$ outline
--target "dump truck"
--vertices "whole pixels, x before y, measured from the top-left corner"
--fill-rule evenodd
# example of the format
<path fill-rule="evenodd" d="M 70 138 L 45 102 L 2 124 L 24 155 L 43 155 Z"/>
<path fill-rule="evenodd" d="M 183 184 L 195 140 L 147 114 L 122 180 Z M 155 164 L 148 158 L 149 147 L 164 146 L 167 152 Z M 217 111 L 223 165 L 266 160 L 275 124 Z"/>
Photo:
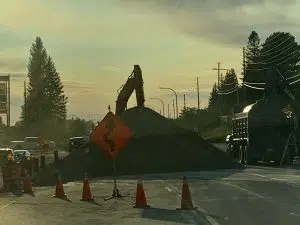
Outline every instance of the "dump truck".
<path fill-rule="evenodd" d="M 244 164 L 255 164 L 260 161 L 263 162 L 273 162 L 277 165 L 280 165 L 292 163 L 299 159 L 299 128 L 300 108 L 299 104 L 296 100 L 286 79 L 282 76 L 277 81 L 273 79 L 271 84 L 267 84 L 265 87 L 265 97 L 252 104 L 245 107 L 242 112 L 236 113 L 232 115 L 231 125 L 232 127 L 232 133 L 226 137 L 227 153 L 240 162 Z"/>

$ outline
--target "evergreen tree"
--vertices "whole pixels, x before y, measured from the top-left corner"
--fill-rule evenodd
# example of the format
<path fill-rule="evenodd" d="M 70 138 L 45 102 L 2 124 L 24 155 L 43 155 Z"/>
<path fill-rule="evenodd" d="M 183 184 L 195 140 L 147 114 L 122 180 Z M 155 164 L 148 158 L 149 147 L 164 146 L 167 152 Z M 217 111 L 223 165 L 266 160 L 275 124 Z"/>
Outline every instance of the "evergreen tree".
<path fill-rule="evenodd" d="M 238 83 L 237 76 L 234 69 L 230 69 L 226 74 L 224 79 L 221 85 L 221 87 L 219 95 L 222 95 L 222 112 L 226 114 L 230 114 L 233 107 L 237 105 Z"/>
<path fill-rule="evenodd" d="M 210 96 L 208 102 L 208 110 L 214 112 L 216 112 L 218 108 L 218 90 L 216 82 L 213 86 L 213 88 L 210 94 Z"/>
<path fill-rule="evenodd" d="M 300 58 L 300 48 L 298 44 L 295 40 L 294 36 L 289 33 L 281 32 L 275 32 L 267 38 L 264 44 L 263 44 L 260 56 L 262 60 L 262 67 L 267 68 L 275 68 L 279 70 L 282 75 L 288 79 L 289 83 L 291 83 L 300 78 L 295 76 L 300 73 L 300 64 L 299 66 Z M 276 73 L 272 73 L 270 76 L 266 76 L 265 80 L 267 85 L 265 94 L 268 95 L 268 92 L 271 81 L 279 80 L 281 76 Z M 297 96 L 300 97 L 300 88 L 299 83 L 292 86 L 295 91 Z"/>
<path fill-rule="evenodd" d="M 37 37 L 30 50 L 30 55 L 28 67 L 28 73 L 29 83 L 27 89 L 27 95 L 25 101 L 26 104 L 22 107 L 22 117 L 24 124 L 31 124 L 41 125 L 43 122 L 43 126 L 48 126 L 50 122 L 53 126 L 53 121 L 62 120 L 66 120 L 66 109 L 67 97 L 65 97 L 63 90 L 63 86 L 58 72 L 57 72 L 53 61 L 51 57 L 47 55 L 47 52 L 40 37 Z M 45 121 L 49 121 L 48 125 L 46 125 Z"/>
<path fill-rule="evenodd" d="M 49 55 L 47 62 L 45 72 L 45 94 L 47 98 L 48 104 L 48 117 L 54 119 L 65 120 L 66 118 L 66 108 L 67 98 L 64 94 L 63 87 L 59 74 L 56 70 L 54 62 L 53 62 L 51 57 Z"/>
<path fill-rule="evenodd" d="M 248 42 L 245 53 L 245 74 L 243 74 L 243 82 L 247 83 L 260 83 L 264 82 L 264 79 L 263 72 L 261 69 L 261 62 L 260 51 L 261 53 L 260 39 L 257 33 L 258 32 L 252 31 L 248 38 Z M 262 91 L 249 88 L 245 86 L 244 87 L 243 94 L 245 95 L 246 105 L 251 104 L 262 98 Z"/>
<path fill-rule="evenodd" d="M 22 109 L 22 113 L 21 117 L 26 124 L 30 124 L 38 122 L 43 120 L 45 112 L 47 109 L 47 103 L 44 91 L 45 66 L 47 61 L 47 53 L 42 41 L 40 37 L 37 37 L 30 50 L 30 54 L 28 66 L 28 73 L 29 83 L 27 89 L 27 95 L 25 100 L 26 104 L 25 103 L 26 109 L 23 105 Z"/>

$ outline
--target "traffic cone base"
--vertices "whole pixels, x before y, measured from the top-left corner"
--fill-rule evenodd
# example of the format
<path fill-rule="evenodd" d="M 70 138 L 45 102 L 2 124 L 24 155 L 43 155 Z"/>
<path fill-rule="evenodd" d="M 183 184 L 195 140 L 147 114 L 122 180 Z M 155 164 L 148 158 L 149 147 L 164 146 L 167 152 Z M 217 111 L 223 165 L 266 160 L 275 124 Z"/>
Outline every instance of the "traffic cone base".
<path fill-rule="evenodd" d="M 139 180 L 137 184 L 136 197 L 136 201 L 134 206 L 132 207 L 137 208 L 148 208 L 151 206 L 147 204 L 146 198 L 142 182 Z"/>
<path fill-rule="evenodd" d="M 28 178 L 26 170 L 25 171 L 25 177 L 23 181 L 23 191 L 21 192 L 31 194 L 33 193 L 32 184 L 29 178 Z"/>
<path fill-rule="evenodd" d="M 81 201 L 94 201 L 94 196 L 92 196 L 90 188 L 88 179 L 86 173 L 85 176 L 83 183 L 83 186 L 82 197 Z"/>
<path fill-rule="evenodd" d="M 194 207 L 193 204 L 190 193 L 189 188 L 186 177 L 184 175 L 183 179 L 183 183 L 181 199 L 181 208 L 177 208 L 177 210 L 190 210 L 197 209 L 197 207 Z"/>
<path fill-rule="evenodd" d="M 64 192 L 63 184 L 61 180 L 61 178 L 59 175 L 56 185 L 55 195 L 54 193 L 53 197 L 58 198 L 67 198 L 66 194 Z"/>

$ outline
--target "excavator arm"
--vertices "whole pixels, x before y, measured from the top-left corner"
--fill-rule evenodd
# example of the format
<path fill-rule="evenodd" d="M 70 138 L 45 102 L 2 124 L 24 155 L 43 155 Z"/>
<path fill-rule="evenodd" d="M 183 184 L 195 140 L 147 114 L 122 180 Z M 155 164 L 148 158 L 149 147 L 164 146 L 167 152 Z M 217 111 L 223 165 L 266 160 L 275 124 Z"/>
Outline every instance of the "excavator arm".
<path fill-rule="evenodd" d="M 124 85 L 119 89 L 116 104 L 116 110 L 115 115 L 119 115 L 126 110 L 127 106 L 127 102 L 135 89 L 136 94 L 137 104 L 138 107 L 144 107 L 144 103 L 145 101 L 143 85 L 142 73 L 141 69 L 139 65 L 134 65 L 134 69 Z"/>

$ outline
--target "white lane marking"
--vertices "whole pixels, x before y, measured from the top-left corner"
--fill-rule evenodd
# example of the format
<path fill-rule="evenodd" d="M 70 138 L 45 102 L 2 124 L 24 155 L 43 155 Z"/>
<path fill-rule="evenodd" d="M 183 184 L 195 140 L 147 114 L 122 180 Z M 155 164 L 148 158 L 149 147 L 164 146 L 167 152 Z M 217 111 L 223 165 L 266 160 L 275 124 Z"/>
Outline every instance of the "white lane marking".
<path fill-rule="evenodd" d="M 254 192 L 245 188 L 241 187 L 237 185 L 232 184 L 228 182 L 220 182 L 218 183 L 223 184 L 237 189 L 247 193 L 250 195 L 252 195 L 256 197 L 264 199 L 264 198 L 268 198 L 260 194 Z"/>
<path fill-rule="evenodd" d="M 15 203 L 16 203 L 16 201 L 12 201 L 0 207 L 0 210 L 5 208 Z"/>
<path fill-rule="evenodd" d="M 202 208 L 195 204 L 193 205 L 198 208 L 195 210 L 198 211 L 204 214 L 205 217 L 208 222 L 212 225 L 220 225 L 214 218 L 209 215 L 209 213 L 208 213 Z M 172 185 L 170 185 L 175 191 L 176 193 L 177 191 L 177 197 L 180 199 L 181 198 L 181 194 L 179 194 L 178 193 L 180 193 L 180 189 L 179 191 L 178 188 Z M 171 187 L 170 189 L 172 190 Z"/>
<path fill-rule="evenodd" d="M 251 175 L 255 176 L 260 177 L 271 180 L 282 182 L 282 180 L 270 177 L 259 174 L 253 173 L 248 173 Z"/>
<path fill-rule="evenodd" d="M 292 212 L 288 214 L 292 216 L 300 217 L 300 214 L 294 213 L 295 212 Z"/>
<path fill-rule="evenodd" d="M 170 192 L 172 192 L 172 189 L 171 188 L 166 186 L 165 189 Z"/>

